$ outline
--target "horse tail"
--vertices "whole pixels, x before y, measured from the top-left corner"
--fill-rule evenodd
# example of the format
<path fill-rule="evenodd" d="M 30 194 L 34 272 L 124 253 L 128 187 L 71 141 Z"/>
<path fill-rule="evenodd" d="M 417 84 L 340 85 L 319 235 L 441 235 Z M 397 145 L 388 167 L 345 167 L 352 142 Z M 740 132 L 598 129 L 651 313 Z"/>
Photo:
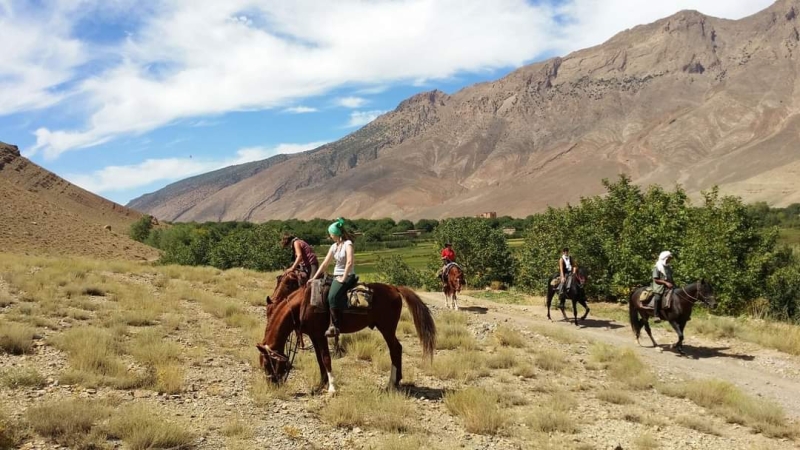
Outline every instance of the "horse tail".
<path fill-rule="evenodd" d="M 639 289 L 634 289 L 629 296 L 629 316 L 632 330 L 637 340 L 638 340 L 640 336 L 641 326 L 638 313 L 636 295 Z"/>
<path fill-rule="evenodd" d="M 414 291 L 404 286 L 395 286 L 405 301 L 407 306 L 411 313 L 416 330 L 422 346 L 424 356 L 432 359 L 436 340 L 436 327 L 430 310 Z"/>

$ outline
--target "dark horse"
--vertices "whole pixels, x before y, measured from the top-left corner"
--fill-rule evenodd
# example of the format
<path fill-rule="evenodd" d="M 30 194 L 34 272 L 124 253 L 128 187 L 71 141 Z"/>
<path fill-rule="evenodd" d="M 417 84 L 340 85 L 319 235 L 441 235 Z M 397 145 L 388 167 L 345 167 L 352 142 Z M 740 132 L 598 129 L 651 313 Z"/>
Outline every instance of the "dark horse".
<path fill-rule="evenodd" d="M 260 353 L 260 364 L 270 381 L 278 383 L 283 381 L 291 368 L 291 362 L 285 351 L 286 344 L 291 333 L 306 334 L 312 342 L 320 369 L 321 387 L 328 386 L 328 391 L 332 394 L 335 390 L 329 346 L 325 333 L 329 324 L 328 310 L 318 311 L 310 305 L 311 289 L 303 285 L 286 297 L 268 298 L 268 322 L 262 342 L 255 345 Z M 351 313 L 345 310 L 340 327 L 342 333 L 353 333 L 368 327 L 376 327 L 381 333 L 389 348 L 392 367 L 389 382 L 389 388 L 396 388 L 402 378 L 402 347 L 396 336 L 396 331 L 400 318 L 403 300 L 409 309 L 422 346 L 424 356 L 432 359 L 436 336 L 436 327 L 429 309 L 415 293 L 408 288 L 377 283 L 371 283 L 366 286 L 373 291 L 371 307 L 367 312 Z"/>
<path fill-rule="evenodd" d="M 457 302 L 457 294 L 460 293 L 462 286 L 466 285 L 464 274 L 460 266 L 454 264 L 442 275 L 443 289 L 446 301 L 446 306 L 449 310 L 452 304 L 452 309 L 457 310 L 459 309 Z"/>
<path fill-rule="evenodd" d="M 587 306 L 585 291 L 583 287 L 587 278 L 585 268 L 579 267 L 573 277 L 572 283 L 569 289 L 565 290 L 564 295 L 560 297 L 559 308 L 561 311 L 565 321 L 569 320 L 565 312 L 565 302 L 566 298 L 572 299 L 574 318 L 574 322 L 576 326 L 578 325 L 577 308 L 577 303 L 579 303 L 585 308 L 585 312 L 579 320 L 584 320 L 588 315 L 591 309 Z M 558 293 L 558 285 L 553 285 L 553 280 L 559 279 L 561 275 L 548 279 L 546 302 L 547 314 L 547 318 L 551 320 L 550 310 L 553 297 Z"/>
<path fill-rule="evenodd" d="M 711 308 L 716 307 L 716 299 L 711 285 L 703 279 L 687 286 L 674 288 L 670 307 L 661 309 L 662 318 L 668 321 L 678 336 L 678 340 L 673 346 L 679 353 L 683 354 L 684 327 L 690 319 L 694 304 L 700 302 Z M 652 334 L 648 318 L 653 316 L 653 308 L 643 306 L 640 300 L 641 294 L 646 287 L 640 287 L 633 290 L 629 298 L 629 311 L 631 326 L 638 343 L 642 326 L 652 341 L 653 347 L 657 346 Z"/>

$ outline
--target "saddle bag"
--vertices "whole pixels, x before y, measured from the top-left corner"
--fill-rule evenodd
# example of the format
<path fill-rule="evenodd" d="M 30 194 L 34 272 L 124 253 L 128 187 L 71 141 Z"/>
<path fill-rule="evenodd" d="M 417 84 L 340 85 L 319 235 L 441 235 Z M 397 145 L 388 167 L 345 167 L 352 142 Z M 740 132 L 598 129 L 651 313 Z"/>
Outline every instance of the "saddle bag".
<path fill-rule="evenodd" d="M 312 308 L 325 309 L 327 302 L 327 293 L 330 288 L 332 280 L 326 274 L 322 279 L 318 278 L 311 281 L 310 304 Z"/>
<path fill-rule="evenodd" d="M 367 309 L 371 308 L 372 298 L 373 293 L 371 289 L 365 285 L 359 285 L 348 291 L 348 308 L 361 309 Z"/>

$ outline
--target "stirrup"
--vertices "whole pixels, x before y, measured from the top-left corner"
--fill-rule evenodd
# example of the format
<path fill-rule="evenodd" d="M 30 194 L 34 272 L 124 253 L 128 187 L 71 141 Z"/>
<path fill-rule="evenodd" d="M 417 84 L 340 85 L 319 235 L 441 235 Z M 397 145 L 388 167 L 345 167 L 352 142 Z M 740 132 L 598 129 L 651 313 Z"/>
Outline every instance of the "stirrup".
<path fill-rule="evenodd" d="M 327 337 L 335 337 L 339 335 L 340 334 L 340 330 L 334 326 L 330 326 L 328 330 L 326 330 L 325 335 Z"/>

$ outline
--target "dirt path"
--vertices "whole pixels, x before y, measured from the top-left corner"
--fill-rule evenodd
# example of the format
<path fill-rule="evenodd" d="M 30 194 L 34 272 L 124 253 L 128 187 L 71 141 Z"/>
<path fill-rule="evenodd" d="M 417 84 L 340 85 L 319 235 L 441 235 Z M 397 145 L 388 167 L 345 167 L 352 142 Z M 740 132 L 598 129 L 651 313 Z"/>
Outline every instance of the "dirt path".
<path fill-rule="evenodd" d="M 689 357 L 683 357 L 671 351 L 638 346 L 628 324 L 607 319 L 594 317 L 590 314 L 589 318 L 580 326 L 579 333 L 593 340 L 621 347 L 628 347 L 636 350 L 643 360 L 652 366 L 662 379 L 709 378 L 724 380 L 733 383 L 752 395 L 769 399 L 781 405 L 791 417 L 800 418 L 800 358 L 739 341 L 715 341 L 704 339 L 692 334 L 691 323 L 686 328 L 685 348 Z M 522 328 L 550 323 L 547 319 L 545 307 L 532 305 L 507 305 L 463 295 L 459 299 L 459 306 L 466 311 L 477 311 L 483 320 L 510 323 Z M 657 328 L 653 330 L 656 341 L 663 346 L 677 341 L 674 332 Z M 428 303 L 444 307 L 443 294 L 420 292 L 420 296 Z M 556 326 L 574 329 L 575 325 L 560 320 L 551 322 Z M 642 344 L 649 345 L 649 340 L 643 330 Z M 560 316 L 560 312 L 554 310 L 552 314 Z"/>

